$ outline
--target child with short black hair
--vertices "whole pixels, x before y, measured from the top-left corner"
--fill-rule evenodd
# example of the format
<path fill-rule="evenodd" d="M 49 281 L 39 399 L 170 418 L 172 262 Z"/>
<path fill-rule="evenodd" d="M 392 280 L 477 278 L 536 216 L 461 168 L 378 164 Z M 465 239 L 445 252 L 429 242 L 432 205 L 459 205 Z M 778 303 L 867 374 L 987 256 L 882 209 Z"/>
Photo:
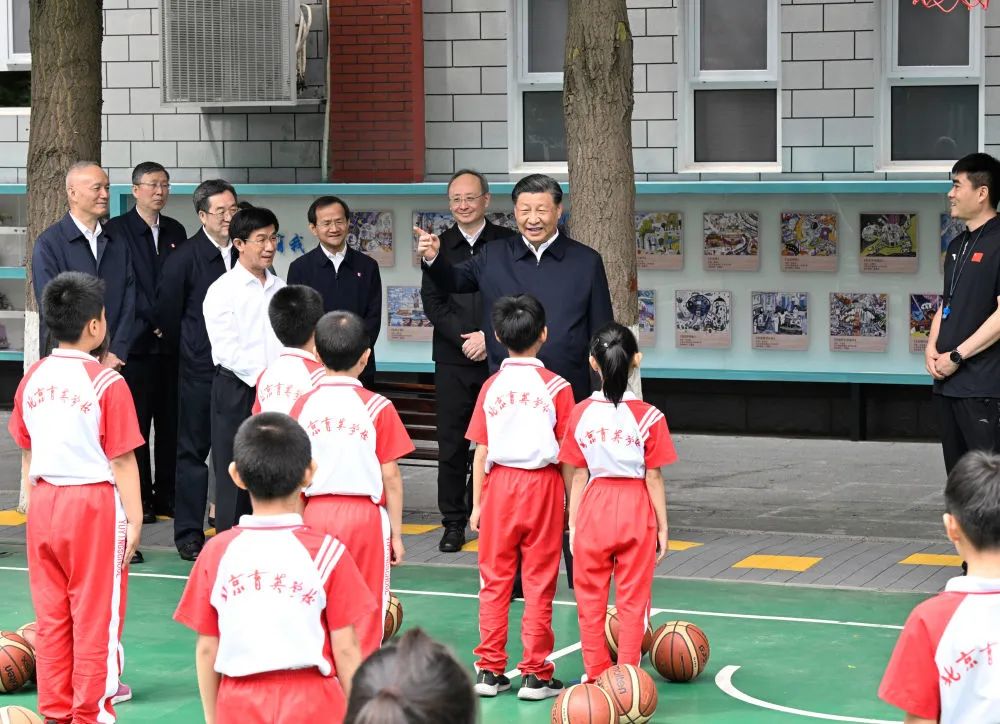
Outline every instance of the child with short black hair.
<path fill-rule="evenodd" d="M 27 551 L 30 588 L 37 619 L 36 676 L 39 709 L 47 721 L 115 722 L 113 703 L 121 699 L 119 645 L 125 614 L 128 563 L 138 545 L 142 526 L 142 508 L 135 451 L 143 443 L 130 391 L 120 373 L 102 366 L 90 353 L 102 347 L 107 331 L 104 309 L 104 282 L 88 274 L 64 271 L 49 282 L 42 293 L 42 314 L 58 347 L 28 370 L 18 386 L 8 431 L 22 451 L 22 469 L 27 477 Z"/>
<path fill-rule="evenodd" d="M 315 326 L 323 314 L 323 299 L 315 289 L 301 285 L 288 285 L 276 291 L 268 306 L 268 317 L 276 337 L 283 346 L 278 357 L 261 372 L 256 385 L 256 395 L 252 410 L 253 415 L 266 411 L 288 413 L 301 395 L 313 388 L 325 372 L 324 366 L 315 358 Z"/>
<path fill-rule="evenodd" d="M 336 534 L 352 554 L 378 607 L 357 625 L 362 655 L 366 657 L 379 648 L 383 636 L 385 610 L 388 603 L 390 565 L 401 564 L 405 551 L 402 539 L 403 482 L 397 461 L 415 448 L 394 406 L 388 399 L 364 388 L 358 379 L 372 354 L 362 318 L 352 312 L 338 311 L 325 314 L 316 326 L 315 337 L 317 352 L 327 371 L 315 388 L 298 399 L 290 414 L 307 432 L 318 469 L 306 491 L 305 522 L 317 530 Z"/>
<path fill-rule="evenodd" d="M 197 632 L 196 667 L 206 724 L 246 723 L 275 724 L 291 720 L 342 722 L 353 675 L 362 660 L 354 626 L 376 607 L 349 552 L 338 539 L 307 528 L 298 512 L 301 490 L 310 484 L 314 470 L 308 436 L 290 417 L 281 413 L 262 413 L 243 421 L 236 435 L 229 472 L 237 486 L 249 492 L 255 514 L 242 516 L 237 526 L 210 539 L 198 558 L 173 618 Z"/>
<path fill-rule="evenodd" d="M 590 366 L 601 376 L 602 390 L 574 406 L 560 452 L 559 461 L 574 467 L 569 508 L 570 542 L 575 562 L 575 592 L 586 680 L 593 681 L 612 664 L 604 631 L 612 574 L 615 579 L 619 627 L 617 663 L 640 666 L 641 642 L 648 625 L 654 568 L 667 552 L 667 519 L 664 483 L 660 467 L 678 460 L 663 413 L 627 390 L 629 376 L 642 361 L 637 342 L 630 329 L 613 322 L 600 329 L 590 342 Z"/>
<path fill-rule="evenodd" d="M 1000 454 L 971 450 L 960 459 L 947 477 L 943 521 L 946 534 L 968 565 L 968 575 L 955 577 L 947 583 L 945 591 L 918 605 L 909 615 L 878 690 L 882 699 L 906 712 L 905 724 L 984 722 L 1000 722 Z"/>
<path fill-rule="evenodd" d="M 558 465 L 559 446 L 574 400 L 569 382 L 544 367 L 536 355 L 547 339 L 544 308 L 536 298 L 525 294 L 497 299 L 491 314 L 496 337 L 508 349 L 509 357 L 502 362 L 500 370 L 484 382 L 465 437 L 476 443 L 473 470 L 473 506 L 469 527 L 479 532 L 480 606 L 476 694 L 493 697 L 512 686 L 506 676 L 508 616 L 516 569 L 520 560 L 525 606 L 522 624 L 523 661 L 518 666 L 523 680 L 517 696 L 521 699 L 539 700 L 559 695 L 564 685 L 554 677 L 554 664 L 546 658 L 553 651 L 552 604 L 557 582 L 565 521 L 566 482 Z"/>

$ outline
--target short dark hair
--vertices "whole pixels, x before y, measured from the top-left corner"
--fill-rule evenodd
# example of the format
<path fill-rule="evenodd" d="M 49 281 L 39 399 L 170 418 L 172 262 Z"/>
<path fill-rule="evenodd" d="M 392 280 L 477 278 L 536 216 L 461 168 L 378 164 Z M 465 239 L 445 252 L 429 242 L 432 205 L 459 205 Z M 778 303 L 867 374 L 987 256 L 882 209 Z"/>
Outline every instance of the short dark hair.
<path fill-rule="evenodd" d="M 233 441 L 233 460 L 240 478 L 251 495 L 257 500 L 271 500 L 285 498 L 293 494 L 302 483 L 312 458 L 310 440 L 304 429 L 294 420 L 286 414 L 274 412 L 264 412 L 248 418 L 240 426 Z"/>
<path fill-rule="evenodd" d="M 977 189 L 985 185 L 988 189 L 989 201 L 991 208 L 996 209 L 1000 203 L 1000 162 L 990 154 L 982 153 L 972 153 L 958 160 L 954 165 L 951 172 L 953 177 L 960 173 L 965 173 L 973 187 Z"/>
<path fill-rule="evenodd" d="M 161 172 L 167 175 L 168 182 L 170 178 L 169 173 L 164 166 L 156 162 L 147 161 L 137 164 L 132 173 L 132 184 L 137 185 L 141 182 L 143 177 L 148 174 Z"/>
<path fill-rule="evenodd" d="M 516 183 L 512 191 L 512 201 L 516 204 L 519 196 L 523 193 L 548 193 L 552 195 L 555 204 L 560 204 L 563 197 L 563 192 L 559 183 L 553 178 L 547 175 L 541 174 L 532 174 L 523 178 Z"/>
<path fill-rule="evenodd" d="M 234 200 L 239 201 L 235 188 L 225 180 L 219 179 L 212 179 L 204 181 L 196 187 L 192 198 L 196 212 L 209 212 L 209 199 L 214 196 L 222 193 L 229 192 L 233 194 Z"/>
<path fill-rule="evenodd" d="M 315 225 L 317 217 L 317 212 L 321 209 L 338 204 L 342 206 L 346 218 L 349 222 L 351 215 L 350 210 L 346 202 L 342 199 L 336 196 L 330 195 L 325 195 L 314 200 L 307 210 L 307 219 L 309 223 Z"/>
<path fill-rule="evenodd" d="M 277 232 L 279 228 L 278 219 L 271 210 L 261 207 L 252 207 L 239 210 L 232 218 L 229 225 L 229 240 L 239 239 L 245 241 L 256 231 L 272 225 Z"/>
<path fill-rule="evenodd" d="M 536 298 L 528 294 L 519 295 L 501 297 L 494 303 L 492 311 L 492 321 L 494 329 L 501 343 L 509 350 L 515 353 L 523 352 L 535 344 L 541 335 L 546 323 L 545 309 Z"/>
<path fill-rule="evenodd" d="M 355 366 L 371 343 L 361 318 L 353 312 L 339 310 L 326 313 L 316 325 L 315 340 L 318 356 L 327 368 L 334 371 L 345 371 Z"/>
<path fill-rule="evenodd" d="M 449 180 L 447 187 L 449 191 L 452 184 L 456 179 L 464 175 L 470 175 L 474 176 L 478 179 L 481 189 L 481 193 L 484 194 L 489 193 L 489 184 L 485 175 L 478 171 L 470 169 L 460 169 L 453 174 Z"/>
<path fill-rule="evenodd" d="M 105 282 L 90 274 L 70 271 L 60 273 L 45 286 L 42 293 L 42 316 L 51 336 L 58 342 L 75 343 L 81 339 L 84 329 L 91 320 L 100 319 L 104 308 Z"/>
<path fill-rule="evenodd" d="M 464 668 L 446 647 L 432 639 L 418 627 L 407 631 L 396 644 L 386 646 L 376 651 L 364 661 L 355 674 L 344 724 L 399 724 L 404 722 L 414 724 L 474 724 L 477 720 L 477 707 L 471 681 Z"/>
<path fill-rule="evenodd" d="M 313 288 L 302 285 L 288 285 L 276 291 L 268 305 L 268 317 L 275 335 L 285 347 L 303 347 L 313 335 L 317 323 L 324 313 L 322 296 Z"/>
<path fill-rule="evenodd" d="M 965 454 L 948 475 L 944 496 L 947 512 L 954 516 L 971 545 L 977 550 L 1000 550 L 1000 455 L 990 452 L 975 450 Z"/>

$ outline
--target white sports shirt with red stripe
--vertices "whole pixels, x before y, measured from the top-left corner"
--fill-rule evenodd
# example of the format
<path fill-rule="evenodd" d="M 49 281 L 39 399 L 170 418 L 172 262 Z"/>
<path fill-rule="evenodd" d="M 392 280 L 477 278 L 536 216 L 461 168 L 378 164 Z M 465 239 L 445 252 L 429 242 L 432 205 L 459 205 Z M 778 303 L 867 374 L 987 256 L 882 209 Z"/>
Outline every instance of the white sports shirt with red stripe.
<path fill-rule="evenodd" d="M 141 446 L 145 442 L 139 430 L 133 399 L 126 383 L 119 373 L 103 366 L 93 357 L 83 352 L 56 348 L 51 354 L 34 364 L 23 377 L 18 387 L 8 428 L 18 447 L 32 450 L 29 478 L 33 483 L 41 479 L 53 485 L 80 485 L 114 481 L 110 461 Z"/>
<path fill-rule="evenodd" d="M 288 414 L 297 399 L 313 388 L 318 381 L 325 375 L 325 368 L 310 352 L 297 348 L 283 347 L 277 359 L 265 368 L 258 378 L 256 386 L 256 395 L 251 414 L 263 412 L 279 412 Z"/>
<path fill-rule="evenodd" d="M 325 375 L 313 389 L 298 399 L 289 414 L 308 432 L 312 445 L 312 455 L 318 466 L 312 482 L 305 494 L 309 496 L 330 494 L 368 496 L 377 504 L 384 504 L 381 465 L 396 460 L 413 451 L 414 446 L 395 408 L 387 398 L 364 388 L 357 379 L 341 375 Z"/>
<path fill-rule="evenodd" d="M 488 447 L 485 469 L 489 471 L 494 464 L 530 470 L 543 468 L 557 462 L 559 447 L 574 400 L 571 387 L 567 381 L 547 368 L 537 358 L 508 358 L 503 361 L 499 370 L 484 383 L 473 411 L 465 438 Z"/>
<path fill-rule="evenodd" d="M 640 400 L 630 392 L 625 393 L 621 403 L 616 406 L 605 398 L 603 392 L 594 392 L 592 396 L 576 405 L 570 415 L 567 432 L 562 441 L 559 460 L 579 468 L 589 468 L 591 481 L 595 478 L 633 478 L 644 479 L 647 470 L 676 462 L 677 458 L 664 415 L 655 407 Z"/>
<path fill-rule="evenodd" d="M 348 551 L 334 536 L 318 534 L 304 525 L 299 514 L 264 516 L 242 516 L 238 526 L 209 540 L 195 562 L 174 619 L 201 634 L 220 638 L 214 671 L 227 676 L 244 676 L 266 672 L 315 667 L 326 677 L 334 673 L 329 633 L 353 624 L 375 608 L 375 602 Z"/>
<path fill-rule="evenodd" d="M 918 605 L 911 613 L 898 640 L 880 686 L 879 696 L 888 703 L 920 718 L 939 721 L 943 724 L 1000 723 L 1000 580 L 966 576 L 950 579 L 944 592 Z"/>

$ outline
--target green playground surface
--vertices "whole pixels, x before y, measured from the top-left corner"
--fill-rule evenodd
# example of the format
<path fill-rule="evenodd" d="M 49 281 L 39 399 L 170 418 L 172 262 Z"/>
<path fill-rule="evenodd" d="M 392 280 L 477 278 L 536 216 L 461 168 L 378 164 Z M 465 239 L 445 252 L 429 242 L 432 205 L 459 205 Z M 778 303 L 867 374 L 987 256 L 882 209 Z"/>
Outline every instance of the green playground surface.
<path fill-rule="evenodd" d="M 657 676 L 647 660 L 643 665 L 658 683 L 659 704 L 652 721 L 682 724 L 789 724 L 813 721 L 864 722 L 900 722 L 902 714 L 878 700 L 876 693 L 884 668 L 905 617 L 924 595 L 685 579 L 657 579 L 654 584 L 654 625 L 678 619 L 694 622 L 705 631 L 711 643 L 711 657 L 705 673 L 691 684 L 668 683 Z M 146 563 L 131 570 L 124 642 L 126 657 L 125 681 L 133 687 L 134 699 L 117 707 L 120 722 L 127 724 L 202 722 L 193 657 L 194 634 L 171 619 L 190 567 L 171 552 L 147 550 Z M 452 647 L 458 657 L 472 669 L 472 650 L 477 642 L 477 571 L 470 568 L 413 564 L 393 570 L 392 585 L 404 607 L 403 629 L 418 626 Z M 557 674 L 565 683 L 579 680 L 582 672 L 575 604 L 563 577 L 554 610 Z M 23 549 L 0 558 L 0 589 L 5 592 L 0 628 L 11 630 L 33 619 Z M 551 702 L 519 702 L 514 692 L 520 681 L 514 679 L 514 690 L 491 700 L 481 700 L 481 721 L 487 724 L 548 723 Z M 520 653 L 519 620 L 524 604 L 515 601 L 512 608 L 509 670 L 515 667 Z M 0 705 L 17 704 L 34 709 L 37 702 L 32 689 L 0 697 Z M 268 635 L 266 620 L 254 635 Z"/>

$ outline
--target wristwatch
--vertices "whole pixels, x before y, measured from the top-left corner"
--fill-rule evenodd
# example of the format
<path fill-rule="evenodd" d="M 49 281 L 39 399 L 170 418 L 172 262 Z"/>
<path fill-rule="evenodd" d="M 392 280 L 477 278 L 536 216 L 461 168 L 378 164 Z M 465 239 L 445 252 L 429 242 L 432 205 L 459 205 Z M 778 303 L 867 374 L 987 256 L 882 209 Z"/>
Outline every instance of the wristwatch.
<path fill-rule="evenodd" d="M 959 366 L 964 360 L 960 352 L 956 349 L 951 351 L 949 355 L 951 362 Z"/>

